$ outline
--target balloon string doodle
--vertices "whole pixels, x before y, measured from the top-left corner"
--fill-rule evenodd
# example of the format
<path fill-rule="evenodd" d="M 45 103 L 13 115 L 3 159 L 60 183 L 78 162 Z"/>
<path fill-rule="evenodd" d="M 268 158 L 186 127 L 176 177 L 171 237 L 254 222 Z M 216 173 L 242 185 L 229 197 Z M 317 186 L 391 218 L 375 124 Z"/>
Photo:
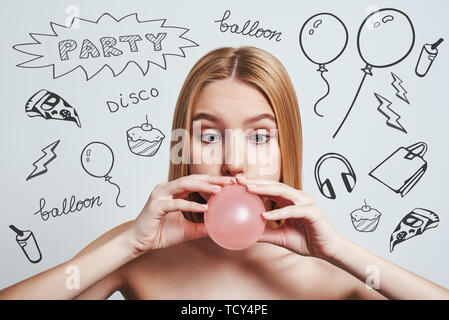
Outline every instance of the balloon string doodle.
<path fill-rule="evenodd" d="M 340 125 L 336 131 L 333 136 L 334 139 L 342 127 L 352 109 L 357 99 L 362 87 L 367 75 L 370 74 L 368 75 L 372 76 L 372 71 L 371 73 L 372 66 L 368 65 L 366 65 L 366 67 L 361 70 L 364 71 L 364 75 L 359 85 L 358 89 L 354 98 L 349 109 L 348 110 L 343 120 Z"/>
<path fill-rule="evenodd" d="M 325 82 L 327 87 L 327 91 L 324 96 L 323 96 L 318 100 L 316 102 L 314 106 L 314 111 L 318 116 L 323 117 L 325 117 L 324 116 L 318 113 L 317 110 L 317 105 L 329 95 L 330 91 L 330 86 L 327 80 L 324 76 L 324 72 L 328 71 L 326 69 L 322 70 L 323 69 L 318 69 L 318 70 L 320 73 L 321 77 L 324 81 Z"/>
<path fill-rule="evenodd" d="M 325 94 L 314 103 L 314 113 L 320 117 L 325 117 L 317 111 L 318 104 L 328 96 L 330 92 L 330 86 L 323 72 L 327 72 L 326 65 L 338 59 L 344 51 L 348 42 L 348 31 L 344 23 L 336 16 L 330 13 L 322 12 L 310 17 L 302 26 L 299 37 L 299 42 L 301 50 L 306 57 L 313 63 L 319 66 L 317 71 L 321 73 L 321 77 L 326 84 L 327 90 Z M 325 46 L 332 43 L 330 47 Z"/>
<path fill-rule="evenodd" d="M 116 203 L 118 207 L 122 208 L 126 207 L 123 205 L 123 206 L 118 203 L 118 199 L 121 191 L 119 186 L 116 184 L 110 181 L 111 177 L 112 176 L 105 176 L 105 181 L 106 181 L 111 184 L 117 187 L 118 191 L 118 193 L 116 199 Z"/>

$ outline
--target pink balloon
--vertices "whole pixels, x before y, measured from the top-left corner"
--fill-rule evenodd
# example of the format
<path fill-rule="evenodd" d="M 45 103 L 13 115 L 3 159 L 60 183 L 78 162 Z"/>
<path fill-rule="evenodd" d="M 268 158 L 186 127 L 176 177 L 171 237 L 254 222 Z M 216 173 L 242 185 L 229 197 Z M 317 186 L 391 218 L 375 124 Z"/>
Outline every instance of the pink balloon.
<path fill-rule="evenodd" d="M 266 221 L 261 214 L 266 210 L 262 200 L 258 195 L 247 192 L 246 187 L 236 184 L 224 186 L 220 193 L 210 196 L 208 203 L 208 209 L 205 213 L 204 219 L 206 229 L 210 237 L 215 243 L 224 248 L 232 250 L 240 250 L 248 247 L 257 241 L 264 232 Z"/>

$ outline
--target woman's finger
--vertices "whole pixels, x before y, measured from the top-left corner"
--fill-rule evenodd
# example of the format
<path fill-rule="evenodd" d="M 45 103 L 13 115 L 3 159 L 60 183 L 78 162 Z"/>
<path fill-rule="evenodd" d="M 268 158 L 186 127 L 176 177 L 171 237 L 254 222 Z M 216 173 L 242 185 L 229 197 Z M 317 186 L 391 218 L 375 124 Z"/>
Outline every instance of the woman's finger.
<path fill-rule="evenodd" d="M 246 186 L 249 191 L 253 193 L 265 196 L 279 203 L 279 205 L 284 206 L 301 203 L 301 198 L 300 198 L 297 190 L 288 186 L 284 184 L 279 183 L 275 184 L 247 184 Z M 285 200 L 288 200 L 287 203 Z"/>
<path fill-rule="evenodd" d="M 195 191 L 209 193 L 216 193 L 220 191 L 222 186 L 227 185 L 233 183 L 231 177 L 220 176 L 198 175 L 189 175 L 167 183 L 163 185 L 164 190 L 163 191 L 164 195 L 168 196 L 172 196 L 188 192 L 193 192 Z"/>
<path fill-rule="evenodd" d="M 294 188 L 286 184 L 279 182 L 271 180 L 265 180 L 249 178 L 240 179 L 238 175 L 237 179 L 238 183 L 246 186 L 252 189 L 254 185 L 254 191 L 258 193 L 262 192 L 262 190 L 266 191 L 270 189 L 272 185 L 277 186 L 277 190 L 285 190 L 285 194 L 281 195 L 271 194 L 274 196 L 284 196 L 284 198 L 291 200 L 296 199 L 297 202 L 300 202 L 305 204 L 314 201 L 309 195 L 302 191 Z M 285 196 L 290 195 L 289 198 Z"/>
<path fill-rule="evenodd" d="M 262 215 L 266 220 L 276 220 L 293 218 L 300 219 L 304 218 L 309 219 L 313 219 L 313 207 L 309 205 L 295 205 L 289 206 L 283 208 L 277 209 L 271 211 L 263 212 Z"/>
<path fill-rule="evenodd" d="M 244 176 L 240 174 L 239 174 L 236 176 L 237 182 L 241 182 L 244 184 L 250 183 L 255 184 L 272 184 L 277 182 L 273 180 L 255 178 L 247 177 Z"/>
<path fill-rule="evenodd" d="M 236 181 L 235 177 L 229 176 L 212 175 L 208 174 L 192 174 L 179 178 L 181 179 L 185 179 L 189 180 L 192 179 L 206 181 L 211 183 L 215 183 L 220 184 L 224 182 L 227 183 L 232 183 Z"/>
<path fill-rule="evenodd" d="M 169 199 L 165 200 L 162 200 L 160 205 L 163 212 L 167 213 L 176 211 L 195 212 L 205 212 L 207 209 L 207 204 L 200 204 L 196 202 L 186 200 L 182 199 Z"/>

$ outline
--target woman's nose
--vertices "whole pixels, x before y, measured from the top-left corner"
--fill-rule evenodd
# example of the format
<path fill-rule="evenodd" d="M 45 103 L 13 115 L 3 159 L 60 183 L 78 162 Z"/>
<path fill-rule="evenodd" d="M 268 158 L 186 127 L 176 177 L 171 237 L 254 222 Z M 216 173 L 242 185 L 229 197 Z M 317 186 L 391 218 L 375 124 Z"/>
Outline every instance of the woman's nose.
<path fill-rule="evenodd" d="M 224 162 L 222 168 L 223 175 L 234 176 L 240 173 L 244 173 L 245 168 L 246 164 L 246 149 L 244 137 L 244 133 L 239 130 L 226 130 L 225 136 L 224 155 Z"/>

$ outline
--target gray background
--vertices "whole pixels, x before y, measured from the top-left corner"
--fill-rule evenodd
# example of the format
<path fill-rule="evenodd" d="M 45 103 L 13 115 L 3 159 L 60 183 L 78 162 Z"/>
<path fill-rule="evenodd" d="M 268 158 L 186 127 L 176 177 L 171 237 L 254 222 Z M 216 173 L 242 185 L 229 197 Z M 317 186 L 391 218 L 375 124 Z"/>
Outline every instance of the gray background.
<path fill-rule="evenodd" d="M 303 125 L 304 151 L 304 190 L 314 196 L 319 206 L 339 232 L 359 245 L 432 281 L 449 288 L 449 255 L 448 201 L 446 197 L 449 181 L 447 136 L 448 100 L 447 80 L 449 60 L 447 14 L 449 7 L 445 1 L 396 1 L 394 6 L 408 14 L 414 24 L 416 35 L 415 47 L 406 60 L 392 68 L 374 70 L 374 77 L 368 77 L 349 119 L 335 140 L 331 137 L 348 108 L 363 74 L 360 70 L 364 65 L 356 49 L 356 35 L 361 22 L 373 9 L 391 6 L 391 1 L 260 1 L 254 2 L 232 1 L 221 2 L 197 1 L 18 1 L 3 4 L 0 21 L 2 29 L 0 86 L 2 103 L 0 157 L 0 197 L 2 210 L 0 216 L 0 289 L 8 286 L 70 259 L 89 243 L 113 227 L 137 216 L 154 186 L 167 179 L 169 159 L 169 141 L 173 111 L 179 90 L 192 65 L 208 51 L 221 46 L 255 45 L 275 55 L 288 70 L 298 96 Z M 73 12 L 66 11 L 71 4 L 79 8 L 79 17 L 94 20 L 107 11 L 117 18 L 137 12 L 142 20 L 166 18 L 167 24 L 188 28 L 187 37 L 198 43 L 199 47 L 185 49 L 186 58 L 171 56 L 167 58 L 167 71 L 153 65 L 145 77 L 135 66 L 129 66 L 120 76 L 114 77 L 105 69 L 88 82 L 79 70 L 57 79 L 52 78 L 51 68 L 26 69 L 15 65 L 28 60 L 28 56 L 12 49 L 13 45 L 32 41 L 29 32 L 51 33 L 49 22 L 65 24 Z M 309 17 L 320 12 L 331 12 L 343 20 L 349 30 L 349 43 L 341 57 L 328 66 L 329 71 L 326 75 L 331 85 L 331 94 L 318 106 L 325 118 L 318 118 L 313 111 L 313 104 L 326 90 L 315 66 L 300 51 L 298 37 L 301 26 Z M 403 198 L 368 176 L 368 172 L 400 146 L 407 146 L 420 141 L 427 142 L 429 149 L 425 157 L 429 168 L 419 183 Z M 320 195 L 314 179 L 314 166 L 318 158 L 326 152 L 339 152 L 349 159 L 358 176 L 356 189 L 349 195 L 339 180 L 333 179 L 337 194 L 337 200 L 329 200 Z M 31 118 L 24 113 L 24 106 L 29 97 L 42 88 L 58 93 L 79 111 L 82 129 L 72 123 Z M 115 163 L 110 175 L 121 188 L 120 202 L 126 204 L 126 209 L 115 206 L 115 188 L 100 179 L 95 179 L 84 172 L 79 162 L 81 150 L 91 141 L 104 141 L 114 150 Z M 395 247 L 393 253 L 389 252 L 389 236 L 401 219 L 414 208 L 426 208 L 440 215 L 440 226 Z M 144 122 L 147 114 L 150 122 L 168 136 L 155 158 L 136 157 L 128 149 L 125 133 L 128 129 Z M 47 200 L 47 208 L 61 207 L 62 200 L 73 195 L 79 200 L 101 194 L 103 206 L 43 221 L 36 214 L 41 196 Z M 282 42 L 221 32 L 217 21 L 228 8 L 232 13 L 227 23 L 237 23 L 241 28 L 247 20 L 260 20 L 260 26 L 282 32 Z M 374 233 L 360 233 L 353 228 L 349 214 L 363 205 L 363 199 L 382 213 L 379 226 Z M 39 264 L 29 264 L 15 240 L 15 234 L 7 227 L 11 224 L 34 233 L 44 256 Z M 445 38 L 434 64 L 426 78 L 418 78 L 414 73 L 414 68 L 423 44 L 435 42 L 440 37 Z M 119 96 L 154 87 L 159 90 L 160 96 L 112 113 L 108 111 L 106 100 L 118 101 Z M 407 130 L 408 135 L 386 126 L 385 119 L 376 109 L 378 104 L 372 92 L 378 92 L 393 102 L 392 108 L 401 115 L 401 122 Z M 56 150 L 57 157 L 48 167 L 48 173 L 25 182 L 33 168 L 32 163 L 42 155 L 41 149 L 59 138 L 60 143 Z M 391 82 L 391 71 L 400 76 L 408 93 L 410 106 L 396 98 Z M 120 299 L 122 295 L 115 293 L 112 298 Z"/>

